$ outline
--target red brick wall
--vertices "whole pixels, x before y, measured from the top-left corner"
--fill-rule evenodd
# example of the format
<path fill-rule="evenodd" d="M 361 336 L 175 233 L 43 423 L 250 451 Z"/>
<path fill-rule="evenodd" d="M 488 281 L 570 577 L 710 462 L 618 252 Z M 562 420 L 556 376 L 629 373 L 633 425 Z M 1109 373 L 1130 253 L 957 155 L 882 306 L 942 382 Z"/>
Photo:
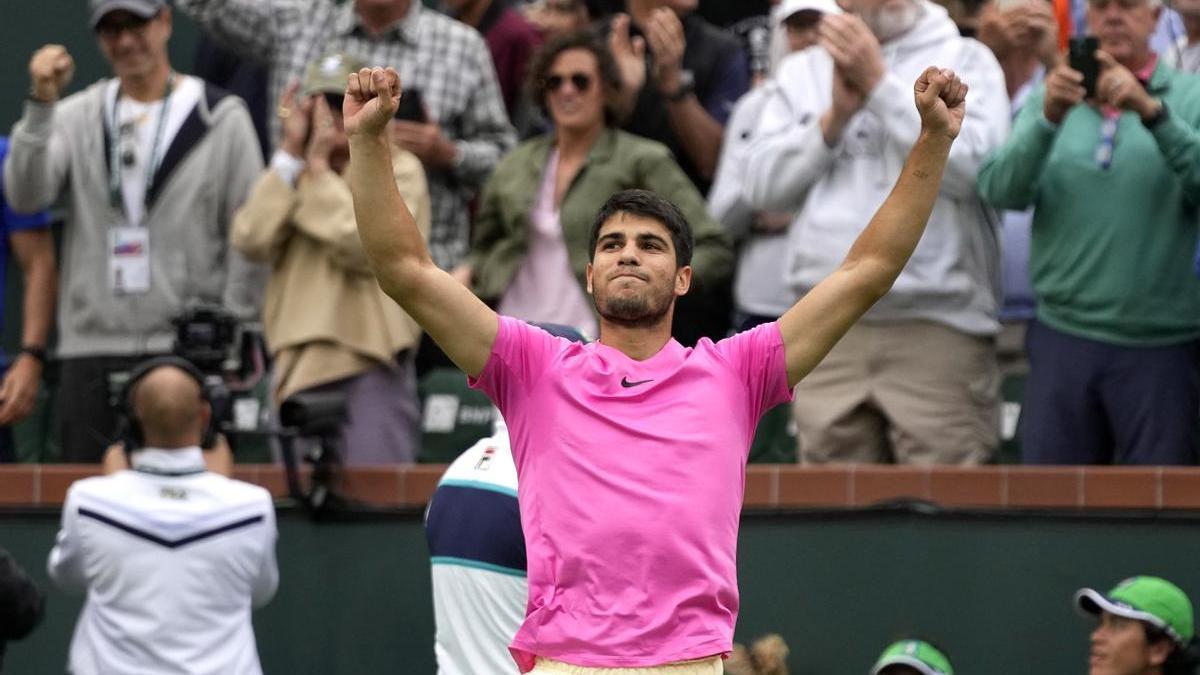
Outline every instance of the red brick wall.
<path fill-rule="evenodd" d="M 874 466 L 803 467 L 790 465 L 751 465 L 747 470 L 745 504 L 748 509 L 803 508 L 852 508 L 900 498 L 919 499 L 949 507 L 1006 508 L 1200 510 L 1200 468 L 1057 467 L 988 466 L 979 468 Z M 445 467 L 432 465 L 417 465 L 356 469 L 345 472 L 339 488 L 347 497 L 379 506 L 423 508 Z M 97 473 L 97 467 L 82 465 L 0 465 L 0 506 L 60 506 L 69 485 L 75 480 Z M 281 467 L 272 465 L 238 465 L 236 477 L 265 487 L 278 497 L 287 496 L 286 483 Z"/>

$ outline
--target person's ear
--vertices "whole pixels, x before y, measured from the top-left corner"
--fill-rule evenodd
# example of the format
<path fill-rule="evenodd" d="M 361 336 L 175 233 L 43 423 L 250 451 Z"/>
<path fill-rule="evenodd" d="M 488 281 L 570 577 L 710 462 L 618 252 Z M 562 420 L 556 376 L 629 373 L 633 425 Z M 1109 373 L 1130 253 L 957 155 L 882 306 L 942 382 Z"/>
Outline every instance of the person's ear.
<path fill-rule="evenodd" d="M 593 295 L 593 265 L 590 261 L 586 267 L 586 273 L 585 271 L 586 281 L 586 291 L 589 295 Z"/>
<path fill-rule="evenodd" d="M 161 14 L 159 18 L 163 22 L 167 39 L 169 40 L 173 31 L 173 16 L 169 6 L 165 6 L 160 10 Z"/>
<path fill-rule="evenodd" d="M 1148 645 L 1148 660 L 1151 666 L 1162 666 L 1175 648 L 1174 643 L 1168 639 L 1160 639 Z"/>
<path fill-rule="evenodd" d="M 677 269 L 675 280 L 675 296 L 681 296 L 686 295 L 690 288 L 692 277 L 692 268 L 689 264 Z"/>

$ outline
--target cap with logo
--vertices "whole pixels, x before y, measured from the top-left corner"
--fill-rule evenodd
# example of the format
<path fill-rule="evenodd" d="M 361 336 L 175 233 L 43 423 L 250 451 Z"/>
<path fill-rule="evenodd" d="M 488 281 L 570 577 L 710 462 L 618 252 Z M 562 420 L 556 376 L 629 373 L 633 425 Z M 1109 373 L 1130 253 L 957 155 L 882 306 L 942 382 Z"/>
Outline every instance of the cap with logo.
<path fill-rule="evenodd" d="M 309 64 L 306 70 L 301 86 L 300 95 L 305 97 L 315 94 L 343 94 L 347 85 L 347 79 L 350 74 L 358 72 L 363 66 L 362 62 L 344 53 L 331 53 L 320 57 Z"/>
<path fill-rule="evenodd" d="M 879 675 L 882 671 L 890 666 L 907 666 L 916 670 L 923 675 L 953 675 L 953 670 L 946 656 L 939 650 L 929 643 L 921 640 L 902 640 L 891 645 L 884 651 L 871 671 L 871 675 Z"/>
<path fill-rule="evenodd" d="M 167 6 L 165 0 L 89 0 L 89 8 L 92 28 L 95 29 L 103 17 L 113 11 L 124 10 L 144 19 L 149 19 L 155 16 Z"/>
<path fill-rule="evenodd" d="M 1127 618 L 1146 622 L 1164 631 L 1180 645 L 1186 645 L 1194 636 L 1194 621 L 1192 604 L 1186 594 L 1176 585 L 1159 577 L 1147 576 L 1136 576 L 1123 581 L 1106 594 L 1102 594 L 1091 588 L 1080 589 L 1075 595 L 1075 603 L 1080 611 L 1090 615 L 1097 615 L 1103 612 Z"/>

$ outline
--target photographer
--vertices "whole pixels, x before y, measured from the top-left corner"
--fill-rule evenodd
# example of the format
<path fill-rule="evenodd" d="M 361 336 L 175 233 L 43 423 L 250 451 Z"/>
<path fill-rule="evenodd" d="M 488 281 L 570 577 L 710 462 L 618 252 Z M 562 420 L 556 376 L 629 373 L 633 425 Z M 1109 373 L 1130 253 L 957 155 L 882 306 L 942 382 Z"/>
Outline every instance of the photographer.
<path fill-rule="evenodd" d="M 242 100 L 197 78 L 176 72 L 167 58 L 173 15 L 164 0 L 89 0 L 89 13 L 99 48 L 115 74 L 63 99 L 76 68 L 72 57 L 62 45 L 48 44 L 34 52 L 28 67 L 31 85 L 23 116 L 13 129 L 9 154 L 4 165 L 4 187 L 9 204 L 19 212 L 31 212 L 61 200 L 67 207 L 63 232 L 57 350 L 61 372 L 55 408 L 64 461 L 96 463 L 115 435 L 117 413 L 110 404 L 110 380 L 148 355 L 168 352 L 173 338 L 169 320 L 192 302 L 218 303 L 244 318 L 257 315 L 264 270 L 257 270 L 228 248 L 227 235 L 233 212 L 244 199 L 262 163 L 250 118 Z"/>
<path fill-rule="evenodd" d="M 211 409 L 203 388 L 203 374 L 181 358 L 165 357 L 142 363 L 132 374 L 123 399 L 130 422 L 125 443 L 133 470 L 78 481 L 68 490 L 60 531 L 48 562 L 49 575 L 62 588 L 88 592 L 70 647 L 68 670 L 76 675 L 143 671 L 252 675 L 261 673 L 251 621 L 251 607 L 260 607 L 272 599 L 279 581 L 274 548 L 277 537 L 272 499 L 265 490 L 207 471 L 200 447 L 211 434 Z"/>
<path fill-rule="evenodd" d="M 1021 420 L 1023 460 L 1035 464 L 1193 464 L 1196 460 L 1195 414 L 1200 405 L 1200 282 L 1192 270 L 1197 241 L 1196 204 L 1200 194 L 1200 79 L 1163 64 L 1148 46 L 1162 8 L 1158 0 L 1090 0 L 1087 7 L 1088 28 L 1098 39 L 1099 49 L 1080 41 L 1070 62 L 1057 65 L 1022 107 L 1009 140 L 983 163 L 978 180 L 980 194 L 996 208 L 1033 210 L 1030 268 L 1038 308 L 1026 336 L 1030 369 Z"/>
<path fill-rule="evenodd" d="M 369 268 L 359 240 L 350 191 L 343 177 L 349 159 L 347 138 L 342 123 L 341 98 L 348 75 L 360 65 L 345 54 L 330 54 L 311 63 L 302 82 L 289 87 L 278 104 L 282 119 L 282 141 L 267 170 L 258 179 L 247 201 L 234 217 L 232 244 L 249 258 L 271 264 L 264 314 L 264 332 L 275 363 L 274 401 L 281 403 L 299 392 L 343 392 L 350 416 L 340 436 L 342 462 L 348 465 L 414 461 L 418 440 L 419 413 L 412 356 L 420 334 L 418 326 L 381 291 Z M 415 212 L 423 235 L 428 237 L 431 211 L 423 167 L 413 153 L 393 148 L 396 184 Z"/>

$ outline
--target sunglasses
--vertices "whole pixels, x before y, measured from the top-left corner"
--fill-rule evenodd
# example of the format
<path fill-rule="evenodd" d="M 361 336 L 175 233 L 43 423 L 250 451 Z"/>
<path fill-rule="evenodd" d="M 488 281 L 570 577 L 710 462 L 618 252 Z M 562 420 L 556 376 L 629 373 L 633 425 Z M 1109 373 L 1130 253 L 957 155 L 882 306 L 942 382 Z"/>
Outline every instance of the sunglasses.
<path fill-rule="evenodd" d="M 113 18 L 106 17 L 96 26 L 95 31 L 100 37 L 108 39 L 115 39 L 125 32 L 128 31 L 138 35 L 142 34 L 153 19 L 158 18 L 158 13 L 149 18 L 143 18 L 135 15 Z"/>
<path fill-rule="evenodd" d="M 592 77 L 584 73 L 577 72 L 566 76 L 556 74 L 548 76 L 544 81 L 543 86 L 544 90 L 548 92 L 555 92 L 559 90 L 568 79 L 573 87 L 579 92 L 585 92 L 591 87 Z"/>

